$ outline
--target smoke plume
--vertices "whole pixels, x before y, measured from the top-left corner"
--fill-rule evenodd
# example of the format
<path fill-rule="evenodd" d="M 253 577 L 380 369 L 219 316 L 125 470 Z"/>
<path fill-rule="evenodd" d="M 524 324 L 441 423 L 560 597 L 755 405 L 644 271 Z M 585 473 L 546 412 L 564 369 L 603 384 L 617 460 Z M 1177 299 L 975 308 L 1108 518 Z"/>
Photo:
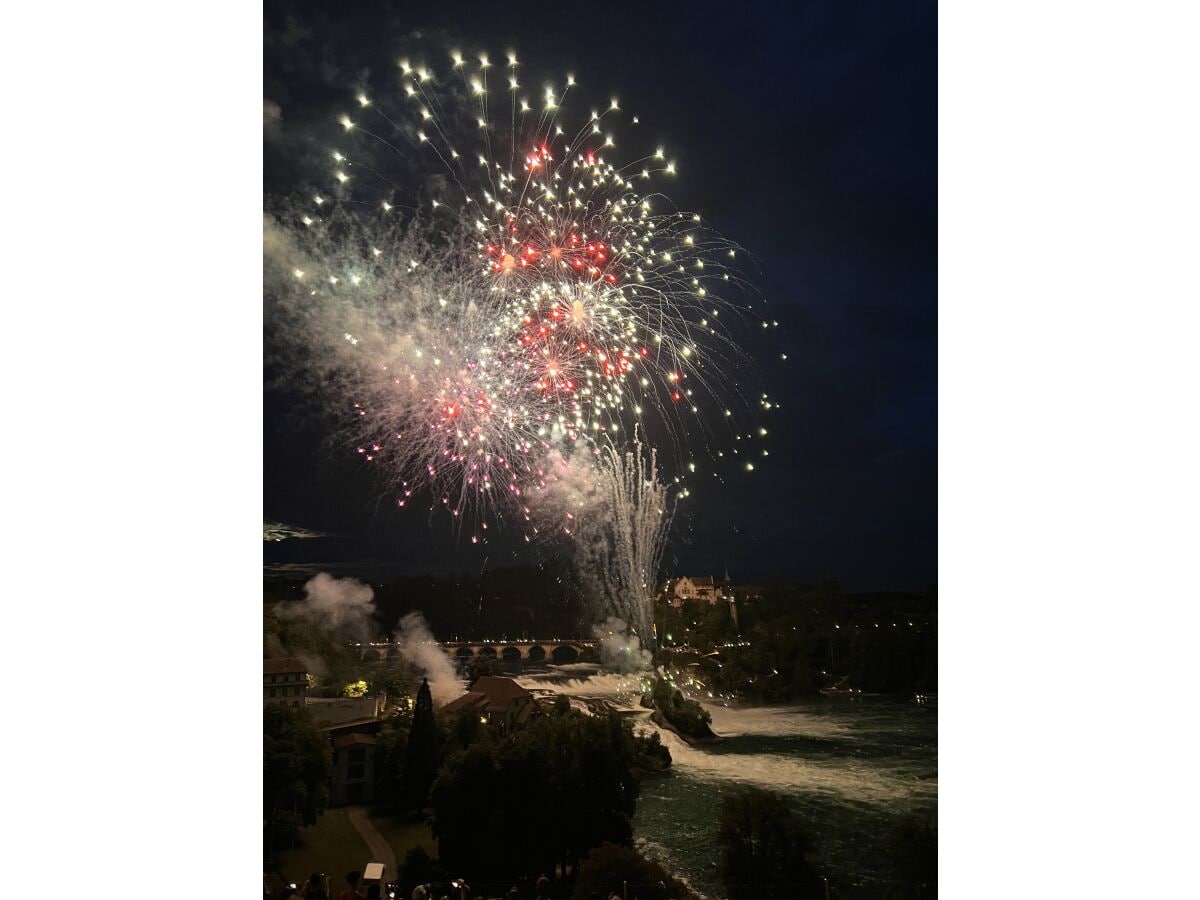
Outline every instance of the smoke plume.
<path fill-rule="evenodd" d="M 277 615 L 286 619 L 305 619 L 340 638 L 366 642 L 372 639 L 377 628 L 374 617 L 375 610 L 372 588 L 354 578 L 338 579 L 322 571 L 304 584 L 305 598 L 300 602 L 280 604 Z"/>
<path fill-rule="evenodd" d="M 653 591 L 666 537 L 675 508 L 665 484 L 659 478 L 656 451 L 644 448 L 636 434 L 631 449 L 623 450 L 610 441 L 599 442 L 587 449 L 576 448 L 572 454 L 552 455 L 546 467 L 546 488 L 528 500 L 534 516 L 570 537 L 584 586 L 610 622 L 601 628 L 607 634 L 613 621 L 619 622 L 625 650 L 618 649 L 620 661 L 639 657 L 633 646 L 650 660 L 653 649 Z"/>
<path fill-rule="evenodd" d="M 628 631 L 627 623 L 618 617 L 610 616 L 605 623 L 594 626 L 593 632 L 600 645 L 602 662 L 606 668 L 623 673 L 641 672 L 652 668 L 652 654 L 642 647 L 638 635 Z"/>
<path fill-rule="evenodd" d="M 440 647 L 420 612 L 410 612 L 401 619 L 394 639 L 403 658 L 428 679 L 435 705 L 441 706 L 465 692 L 463 682 L 459 679 L 454 664 Z"/>

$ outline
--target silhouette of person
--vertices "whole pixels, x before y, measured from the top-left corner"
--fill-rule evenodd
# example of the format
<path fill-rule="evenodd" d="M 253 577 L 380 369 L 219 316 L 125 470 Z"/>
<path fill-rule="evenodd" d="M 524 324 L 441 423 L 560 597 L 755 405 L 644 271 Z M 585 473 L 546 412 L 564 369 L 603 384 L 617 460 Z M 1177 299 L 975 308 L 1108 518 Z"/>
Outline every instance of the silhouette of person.
<path fill-rule="evenodd" d="M 346 873 L 345 879 L 348 888 L 340 894 L 338 900 L 364 900 L 363 896 L 357 889 L 361 876 L 361 872 L 357 870 Z"/>

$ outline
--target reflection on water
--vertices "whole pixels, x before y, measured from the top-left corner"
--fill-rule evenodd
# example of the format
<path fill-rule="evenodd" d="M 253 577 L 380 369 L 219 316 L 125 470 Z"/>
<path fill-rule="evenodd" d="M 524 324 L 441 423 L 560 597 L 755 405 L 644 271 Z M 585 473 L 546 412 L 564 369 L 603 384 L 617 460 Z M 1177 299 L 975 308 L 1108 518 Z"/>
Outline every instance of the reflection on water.
<path fill-rule="evenodd" d="M 596 673 L 596 667 L 571 666 L 524 674 L 520 682 L 537 693 L 566 695 L 585 708 L 605 703 L 638 717 L 638 728 L 656 730 L 673 755 L 672 775 L 644 782 L 635 822 L 638 843 L 699 892 L 712 898 L 724 895 L 717 870 L 716 829 L 722 795 L 745 785 L 774 790 L 788 798 L 815 838 L 815 864 L 829 876 L 838 897 L 872 897 L 884 895 L 893 872 L 887 846 L 897 825 L 913 814 L 932 821 L 937 803 L 936 707 L 877 697 L 846 699 L 821 698 L 791 705 L 738 709 L 709 704 L 713 730 L 724 738 L 719 744 L 696 748 L 651 723 L 638 705 L 638 677 Z"/>

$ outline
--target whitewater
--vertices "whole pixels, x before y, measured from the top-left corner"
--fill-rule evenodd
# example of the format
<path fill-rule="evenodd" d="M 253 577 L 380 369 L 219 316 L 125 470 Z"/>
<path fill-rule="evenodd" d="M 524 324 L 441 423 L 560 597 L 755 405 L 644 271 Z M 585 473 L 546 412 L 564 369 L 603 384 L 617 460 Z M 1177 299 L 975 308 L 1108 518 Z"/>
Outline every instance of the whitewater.
<path fill-rule="evenodd" d="M 644 781 L 635 822 L 635 838 L 646 854 L 655 857 L 702 896 L 713 898 L 724 896 L 717 869 L 719 853 L 716 832 L 722 795 L 747 788 L 767 789 L 783 795 L 803 819 L 814 838 L 813 858 L 818 870 L 827 873 L 838 897 L 871 897 L 885 894 L 894 877 L 888 841 L 905 820 L 936 821 L 937 781 L 936 748 L 936 706 L 880 697 L 831 700 L 824 697 L 796 704 L 750 707 L 705 702 L 719 743 L 693 747 L 673 732 L 655 725 L 640 704 L 642 677 L 599 672 L 596 666 L 573 665 L 522 675 L 517 681 L 539 696 L 566 695 L 574 706 L 594 713 L 607 707 L 634 718 L 637 730 L 657 733 L 673 757 L 669 776 Z"/>

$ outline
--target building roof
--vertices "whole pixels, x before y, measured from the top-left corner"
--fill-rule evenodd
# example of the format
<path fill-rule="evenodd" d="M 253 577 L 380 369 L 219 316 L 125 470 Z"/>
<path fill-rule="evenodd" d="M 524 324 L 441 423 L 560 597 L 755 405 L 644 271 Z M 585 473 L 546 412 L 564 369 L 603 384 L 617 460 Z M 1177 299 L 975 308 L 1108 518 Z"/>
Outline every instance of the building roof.
<path fill-rule="evenodd" d="M 264 666 L 263 670 L 264 674 L 279 674 L 298 673 L 307 674 L 307 667 L 302 661 L 296 658 L 274 658 L 272 659 L 263 659 Z"/>
<path fill-rule="evenodd" d="M 526 698 L 532 698 L 532 694 L 512 679 L 498 676 L 483 676 L 478 679 L 470 691 L 446 705 L 444 709 L 448 711 L 454 711 L 462 709 L 477 708 L 487 712 L 500 712 L 509 708 L 513 702 Z"/>
<path fill-rule="evenodd" d="M 361 745 L 373 746 L 376 742 L 375 735 L 355 732 L 337 736 L 333 738 L 332 743 L 334 749 L 339 749 L 350 746 Z"/>
<path fill-rule="evenodd" d="M 380 717 L 374 716 L 360 718 L 329 724 L 318 723 L 318 727 L 324 732 L 332 737 L 350 733 L 378 733 L 384 720 Z"/>
<path fill-rule="evenodd" d="M 309 706 L 334 705 L 345 707 L 361 706 L 366 707 L 378 703 L 381 699 L 380 695 L 365 695 L 360 697 L 307 697 L 306 701 Z"/>
<path fill-rule="evenodd" d="M 472 690 L 448 703 L 443 708 L 444 711 L 451 712 L 468 709 L 474 707 L 481 707 L 487 703 L 487 696 L 481 692 Z"/>
<path fill-rule="evenodd" d="M 514 679 L 498 676 L 483 676 L 477 680 L 472 690 L 482 692 L 488 695 L 491 700 L 509 700 L 532 696 L 531 692 L 519 685 Z"/>
<path fill-rule="evenodd" d="M 698 587 L 707 588 L 715 587 L 715 582 L 713 576 L 680 576 L 675 578 L 670 579 L 664 584 L 663 589 L 667 591 L 673 591 L 682 581 L 687 581 Z"/>

